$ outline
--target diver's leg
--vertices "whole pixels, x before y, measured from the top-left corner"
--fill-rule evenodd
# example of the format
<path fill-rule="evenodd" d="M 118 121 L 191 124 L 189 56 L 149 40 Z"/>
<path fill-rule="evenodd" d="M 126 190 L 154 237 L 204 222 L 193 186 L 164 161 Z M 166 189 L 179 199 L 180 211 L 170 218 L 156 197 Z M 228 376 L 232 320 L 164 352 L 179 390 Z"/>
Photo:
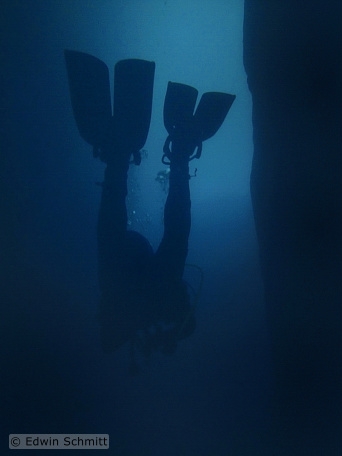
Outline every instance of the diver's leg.
<path fill-rule="evenodd" d="M 155 256 L 156 278 L 157 282 L 155 288 L 156 297 L 160 312 L 161 320 L 175 325 L 165 332 L 162 345 L 164 353 L 173 353 L 177 346 L 177 341 L 181 338 L 190 336 L 195 329 L 196 323 L 186 285 L 183 279 L 184 268 L 188 252 L 188 241 L 191 225 L 191 206 L 189 180 L 190 180 L 189 172 L 188 157 L 183 160 L 172 160 L 170 166 L 169 191 L 164 211 L 164 235 Z"/>
<path fill-rule="evenodd" d="M 103 185 L 97 229 L 98 249 L 98 276 L 100 289 L 99 318 L 101 329 L 101 338 L 103 350 L 107 352 L 113 351 L 125 342 L 127 338 L 126 320 L 125 315 L 127 304 L 127 290 L 124 285 L 124 275 L 125 241 L 127 230 L 127 213 L 125 201 L 127 193 L 127 179 L 128 165 L 122 166 L 107 165 Z"/>
<path fill-rule="evenodd" d="M 129 163 L 125 164 L 107 166 L 105 172 L 99 213 L 97 235 L 98 245 L 99 280 L 101 289 L 104 290 L 114 281 L 120 271 L 120 264 L 123 254 L 123 242 L 126 234 L 127 226 L 127 211 L 125 201 L 127 193 L 127 176 Z"/>
<path fill-rule="evenodd" d="M 164 234 L 161 242 L 156 254 L 156 262 L 160 276 L 167 278 L 170 280 L 181 281 L 183 275 L 185 263 L 188 251 L 188 241 L 191 225 L 191 206 L 189 182 L 189 170 L 188 159 L 173 161 L 170 165 L 169 190 L 164 212 Z"/>

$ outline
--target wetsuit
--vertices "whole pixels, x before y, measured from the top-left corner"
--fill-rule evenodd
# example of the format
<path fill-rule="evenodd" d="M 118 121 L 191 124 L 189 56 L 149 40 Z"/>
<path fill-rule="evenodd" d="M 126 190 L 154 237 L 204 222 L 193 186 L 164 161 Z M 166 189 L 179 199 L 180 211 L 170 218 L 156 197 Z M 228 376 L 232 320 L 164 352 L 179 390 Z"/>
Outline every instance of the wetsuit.
<path fill-rule="evenodd" d="M 136 331 L 148 328 L 152 324 L 161 322 L 180 326 L 190 306 L 186 287 L 182 279 L 188 248 L 188 241 L 191 225 L 189 177 L 188 159 L 173 160 L 170 165 L 169 190 L 164 212 L 164 234 L 159 247 L 155 254 L 147 239 L 135 232 L 127 231 L 127 213 L 125 201 L 127 194 L 127 176 L 129 164 L 127 159 L 117 156 L 112 163 L 107 163 L 101 201 L 98 224 L 98 253 L 99 279 L 101 294 L 99 313 L 102 332 L 102 344 L 105 351 L 112 351 L 134 336 Z M 194 322 L 192 322 L 190 333 L 194 328 Z"/>

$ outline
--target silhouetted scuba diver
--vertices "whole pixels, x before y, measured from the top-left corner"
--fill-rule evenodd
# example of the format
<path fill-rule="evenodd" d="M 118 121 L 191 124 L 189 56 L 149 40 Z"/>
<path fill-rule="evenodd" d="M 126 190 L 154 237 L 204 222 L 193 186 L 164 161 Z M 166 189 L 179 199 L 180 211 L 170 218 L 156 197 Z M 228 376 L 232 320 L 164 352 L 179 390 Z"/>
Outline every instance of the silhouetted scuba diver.
<path fill-rule="evenodd" d="M 103 62 L 90 55 L 73 51 L 65 51 L 73 111 L 80 134 L 94 149 L 94 156 L 98 156 L 106 165 L 98 223 L 98 265 L 101 296 L 99 307 L 102 347 L 105 352 L 112 352 L 128 341 L 146 355 L 157 348 L 166 353 L 174 353 L 178 340 L 190 336 L 195 329 L 195 318 L 186 283 L 182 280 L 188 249 L 188 241 L 191 224 L 191 207 L 189 183 L 189 160 L 201 157 L 202 142 L 215 134 L 224 120 L 236 96 L 216 92 L 204 93 L 194 114 L 198 93 L 196 89 L 187 85 L 169 82 L 164 105 L 164 122 L 168 135 L 164 145 L 162 162 L 170 165 L 168 194 L 164 211 L 164 232 L 162 240 L 155 254 L 147 239 L 137 232 L 127 229 L 127 213 L 125 201 L 127 194 L 127 175 L 130 163 L 140 164 L 139 150 L 143 148 L 147 137 L 151 117 L 153 84 L 155 63 L 135 59 L 119 61 L 115 67 L 114 94 L 114 115 L 111 110 L 108 68 Z"/>

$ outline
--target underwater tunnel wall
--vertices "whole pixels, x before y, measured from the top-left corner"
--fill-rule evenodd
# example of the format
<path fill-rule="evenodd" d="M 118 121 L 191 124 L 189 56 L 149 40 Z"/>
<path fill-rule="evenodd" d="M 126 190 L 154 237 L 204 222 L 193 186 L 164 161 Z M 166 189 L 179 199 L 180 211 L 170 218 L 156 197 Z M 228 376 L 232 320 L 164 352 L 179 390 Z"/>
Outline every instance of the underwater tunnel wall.
<path fill-rule="evenodd" d="M 342 2 L 318 0 L 307 2 L 272 0 L 245 0 L 244 37 L 244 62 L 253 101 L 254 152 L 250 185 L 264 284 L 267 315 L 272 341 L 279 425 L 283 429 L 281 439 L 294 451 L 300 454 L 311 449 L 313 454 L 336 454 L 341 428 L 342 279 L 342 41 L 341 36 Z"/>

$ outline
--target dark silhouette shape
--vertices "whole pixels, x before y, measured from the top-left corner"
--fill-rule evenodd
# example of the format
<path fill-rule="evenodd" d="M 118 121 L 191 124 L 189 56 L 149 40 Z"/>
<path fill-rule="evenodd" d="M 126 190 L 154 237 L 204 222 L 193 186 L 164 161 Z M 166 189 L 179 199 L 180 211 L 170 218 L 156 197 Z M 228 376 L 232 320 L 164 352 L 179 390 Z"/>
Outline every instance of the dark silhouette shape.
<path fill-rule="evenodd" d="M 317 455 L 334 456 L 342 453 L 342 241 L 342 151 L 341 130 L 342 108 L 342 42 L 341 37 L 342 1 L 311 0 L 309 9 L 306 2 L 291 1 L 245 0 L 244 35 L 244 62 L 253 101 L 253 125 L 254 151 L 251 175 L 251 194 L 264 284 L 265 306 L 272 348 L 275 389 L 272 420 L 275 444 L 271 448 L 268 434 L 266 454 Z"/>
<path fill-rule="evenodd" d="M 104 63 L 89 55 L 72 51 L 65 51 L 73 109 L 81 136 L 94 147 L 94 154 L 107 164 L 104 178 L 98 224 L 98 261 L 101 296 L 99 311 L 102 345 L 105 352 L 114 351 L 126 342 L 131 341 L 133 359 L 135 347 L 146 357 L 154 350 L 160 349 L 166 354 L 172 354 L 176 349 L 178 340 L 190 336 L 195 329 L 195 318 L 186 283 L 182 279 L 188 250 L 188 241 L 191 225 L 189 175 L 189 160 L 200 157 L 203 141 L 214 135 L 224 120 L 235 98 L 233 95 L 212 92 L 203 95 L 194 114 L 198 91 L 192 87 L 169 82 L 164 107 L 164 123 L 169 135 L 164 146 L 163 162 L 170 164 L 168 195 L 164 212 L 164 236 L 155 254 L 148 240 L 136 231 L 127 230 L 127 212 L 125 202 L 127 194 L 127 175 L 132 154 L 134 164 L 139 165 L 141 160 L 139 151 L 146 141 L 151 115 L 154 63 L 140 60 L 129 60 L 118 62 L 115 68 L 114 95 L 114 117 L 110 113 L 108 72 Z M 134 361 L 131 367 L 132 374 L 138 370 Z"/>

